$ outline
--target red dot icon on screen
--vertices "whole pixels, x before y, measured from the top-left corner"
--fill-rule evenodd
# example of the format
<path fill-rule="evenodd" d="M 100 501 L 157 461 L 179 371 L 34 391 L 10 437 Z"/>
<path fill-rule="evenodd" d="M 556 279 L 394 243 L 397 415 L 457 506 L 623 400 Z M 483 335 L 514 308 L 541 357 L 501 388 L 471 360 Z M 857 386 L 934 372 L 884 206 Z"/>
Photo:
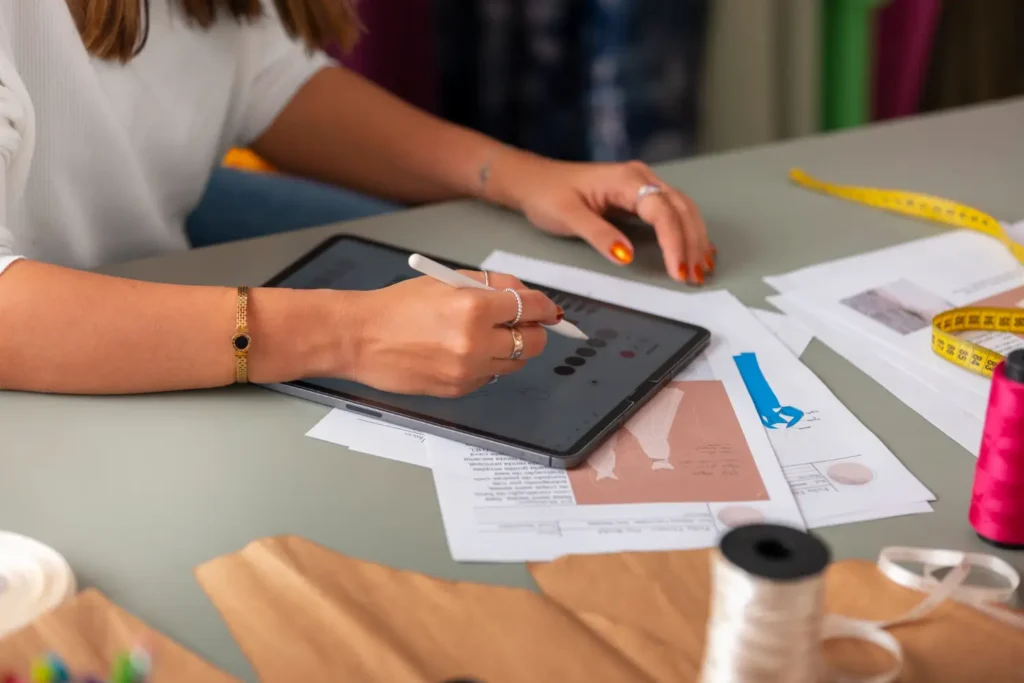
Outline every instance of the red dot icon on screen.
<path fill-rule="evenodd" d="M 631 358 L 635 357 L 635 353 L 632 351 L 628 350 L 624 350 L 620 352 L 620 356 L 624 358 Z"/>

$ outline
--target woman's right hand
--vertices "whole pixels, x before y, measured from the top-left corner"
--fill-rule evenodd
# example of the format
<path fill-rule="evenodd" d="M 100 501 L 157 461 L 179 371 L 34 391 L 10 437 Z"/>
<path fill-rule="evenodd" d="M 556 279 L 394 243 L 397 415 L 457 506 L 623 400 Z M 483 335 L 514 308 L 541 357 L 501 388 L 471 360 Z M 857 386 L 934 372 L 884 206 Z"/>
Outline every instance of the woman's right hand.
<path fill-rule="evenodd" d="M 360 296 L 354 359 L 347 378 L 380 390 L 396 393 L 452 397 L 463 396 L 490 382 L 496 376 L 507 375 L 520 369 L 527 360 L 542 354 L 548 336 L 541 324 L 554 324 L 562 318 L 563 311 L 542 292 L 528 289 L 515 277 L 491 273 L 488 281 L 494 291 L 452 287 L 428 277 L 410 279 Z M 517 298 L 504 288 L 516 289 L 522 301 L 522 314 L 516 329 L 521 333 L 524 347 L 519 360 L 510 360 L 514 344 L 513 331 L 506 326 L 517 316 Z M 480 272 L 462 271 L 480 281 L 484 278 Z"/>

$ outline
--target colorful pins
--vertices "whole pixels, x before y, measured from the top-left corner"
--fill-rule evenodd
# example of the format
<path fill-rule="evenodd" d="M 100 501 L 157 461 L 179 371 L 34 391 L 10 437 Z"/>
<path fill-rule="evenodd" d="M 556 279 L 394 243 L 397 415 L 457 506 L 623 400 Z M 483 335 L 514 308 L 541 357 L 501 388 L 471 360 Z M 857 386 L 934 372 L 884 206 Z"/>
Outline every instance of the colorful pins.
<path fill-rule="evenodd" d="M 30 683 L 146 683 L 152 667 L 151 655 L 145 648 L 136 647 L 128 652 L 119 654 L 114 660 L 109 680 L 91 675 L 81 676 L 71 674 L 68 668 L 60 657 L 52 653 L 37 658 L 32 662 L 30 670 Z M 22 679 L 12 673 L 0 674 L 0 683 L 27 683 Z"/>

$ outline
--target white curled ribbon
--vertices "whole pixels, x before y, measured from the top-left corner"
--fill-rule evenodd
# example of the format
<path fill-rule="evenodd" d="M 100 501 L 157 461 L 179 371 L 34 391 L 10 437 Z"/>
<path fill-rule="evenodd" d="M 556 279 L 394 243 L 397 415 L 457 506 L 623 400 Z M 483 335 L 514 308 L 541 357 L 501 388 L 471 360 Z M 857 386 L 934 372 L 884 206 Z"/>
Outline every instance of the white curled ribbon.
<path fill-rule="evenodd" d="M 31 623 L 39 616 L 51 610 L 73 596 L 76 591 L 76 581 L 71 569 L 66 561 L 57 551 L 38 541 L 15 533 L 0 531 L 0 638 Z"/>
<path fill-rule="evenodd" d="M 899 547 L 890 547 L 882 550 L 877 561 L 878 568 L 886 577 L 899 585 L 926 593 L 925 599 L 903 615 L 894 619 L 879 621 L 865 620 L 830 614 L 825 617 L 822 639 L 852 638 L 869 642 L 889 652 L 897 663 L 888 671 L 869 677 L 849 677 L 833 671 L 828 681 L 832 683 L 890 683 L 898 678 L 902 670 L 904 659 L 901 644 L 885 629 L 921 620 L 946 600 L 953 600 L 971 607 L 1014 628 L 1024 629 L 1024 617 L 999 608 L 994 604 L 1006 604 L 1012 600 L 1020 584 L 1020 576 L 1009 564 L 995 556 L 946 550 Z M 987 587 L 963 585 L 972 567 L 984 568 L 1006 579 L 1008 585 L 1004 587 Z M 899 563 L 921 563 L 924 572 L 919 574 L 900 565 Z M 948 572 L 940 579 L 935 576 L 938 571 L 949 568 Z"/>

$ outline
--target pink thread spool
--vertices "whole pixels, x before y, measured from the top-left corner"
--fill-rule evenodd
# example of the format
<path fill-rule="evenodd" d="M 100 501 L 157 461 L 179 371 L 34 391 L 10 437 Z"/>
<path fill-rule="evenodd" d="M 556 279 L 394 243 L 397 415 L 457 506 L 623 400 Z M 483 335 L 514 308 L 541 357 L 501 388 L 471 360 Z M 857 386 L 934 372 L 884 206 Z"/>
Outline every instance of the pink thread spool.
<path fill-rule="evenodd" d="M 1024 549 L 1024 348 L 1012 352 L 994 369 L 981 445 L 976 469 L 969 515 L 970 523 L 981 539 L 1003 549 Z"/>

